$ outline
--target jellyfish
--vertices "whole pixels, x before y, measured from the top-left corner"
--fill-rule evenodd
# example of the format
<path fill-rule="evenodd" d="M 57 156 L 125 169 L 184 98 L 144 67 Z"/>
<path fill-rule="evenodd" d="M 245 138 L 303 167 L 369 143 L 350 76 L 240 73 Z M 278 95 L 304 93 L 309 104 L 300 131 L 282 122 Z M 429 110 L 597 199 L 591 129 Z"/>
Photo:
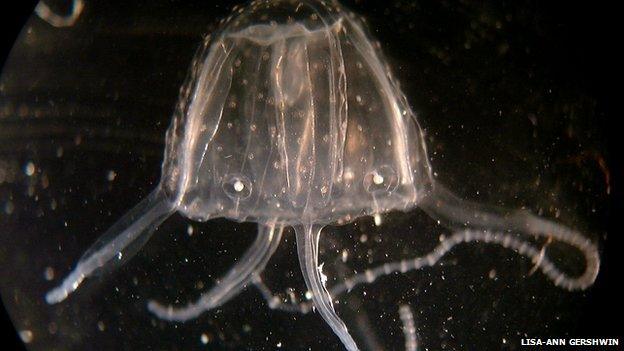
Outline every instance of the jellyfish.
<path fill-rule="evenodd" d="M 155 229 L 175 211 L 196 222 L 222 217 L 238 222 L 249 221 L 257 223 L 258 231 L 255 241 L 219 282 L 195 301 L 181 307 L 149 300 L 148 311 L 167 321 L 187 321 L 226 303 L 249 285 L 256 285 L 268 300 L 271 295 L 258 278 L 280 242 L 284 227 L 294 227 L 299 262 L 305 283 L 312 296 L 311 304 L 349 351 L 360 349 L 334 307 L 332 299 L 359 284 L 371 283 L 379 277 L 396 272 L 404 273 L 434 264 L 457 244 L 477 241 L 501 245 L 530 258 L 554 284 L 568 290 L 586 289 L 593 284 L 600 266 L 596 245 L 573 229 L 523 211 L 502 211 L 459 199 L 433 178 L 421 127 L 377 45 L 373 43 L 362 20 L 335 1 L 311 0 L 258 0 L 234 10 L 217 32 L 205 38 L 194 58 L 168 130 L 160 183 L 151 194 L 122 217 L 90 247 L 63 281 L 44 296 L 49 305 L 62 302 L 89 277 L 111 271 L 131 258 L 149 239 Z M 345 225 L 360 217 L 419 208 L 454 231 L 426 256 L 383 264 L 328 288 L 318 262 L 322 228 L 328 225 Z M 525 238 L 548 237 L 578 249 L 585 256 L 585 271 L 578 276 L 569 276 Z"/>

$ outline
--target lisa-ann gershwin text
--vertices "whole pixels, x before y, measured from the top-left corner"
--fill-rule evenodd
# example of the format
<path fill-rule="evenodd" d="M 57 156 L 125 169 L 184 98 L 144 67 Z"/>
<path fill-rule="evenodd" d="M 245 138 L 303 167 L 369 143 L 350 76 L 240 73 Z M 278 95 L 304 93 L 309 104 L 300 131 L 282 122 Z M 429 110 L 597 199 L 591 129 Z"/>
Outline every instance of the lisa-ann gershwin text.
<path fill-rule="evenodd" d="M 619 346 L 621 341 L 617 338 L 523 338 L 520 342 L 522 346 L 587 346 Z"/>

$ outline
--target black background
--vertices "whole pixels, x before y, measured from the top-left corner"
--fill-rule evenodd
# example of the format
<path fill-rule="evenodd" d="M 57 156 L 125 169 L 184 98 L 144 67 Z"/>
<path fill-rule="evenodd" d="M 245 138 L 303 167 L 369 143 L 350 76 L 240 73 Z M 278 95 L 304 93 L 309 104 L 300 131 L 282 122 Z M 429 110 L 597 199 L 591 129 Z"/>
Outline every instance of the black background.
<path fill-rule="evenodd" d="M 579 337 L 618 337 L 623 338 L 621 322 L 602 317 L 608 310 L 610 315 L 621 315 L 622 295 L 618 287 L 622 273 L 622 237 L 619 232 L 620 223 L 616 222 L 623 210 L 622 181 L 623 162 L 618 151 L 622 146 L 620 115 L 616 114 L 616 96 L 621 96 L 622 89 L 620 75 L 621 61 L 616 52 L 621 49 L 621 36 L 617 35 L 617 11 L 608 1 L 575 3 L 564 1 L 553 1 L 540 5 L 544 17 L 556 23 L 553 41 L 560 43 L 546 54 L 561 58 L 561 65 L 555 68 L 557 76 L 574 76 L 575 81 L 582 83 L 589 95 L 597 99 L 597 109 L 607 116 L 597 121 L 604 124 L 598 127 L 607 136 L 608 156 L 607 163 L 612 174 L 612 194 L 610 198 L 610 235 L 602 248 L 603 267 L 597 284 L 593 287 L 575 335 Z M 32 11 L 34 4 L 30 0 L 12 3 L 12 8 L 3 10 L 0 19 L 4 26 L 0 57 L 3 62 L 24 23 Z M 11 322 L 3 308 L 0 319 L 3 334 L 0 349 L 23 349 Z"/>
<path fill-rule="evenodd" d="M 24 24 L 31 14 L 36 4 L 36 1 L 23 1 L 12 3 L 9 10 L 8 6 L 1 14 L 0 21 L 3 25 L 2 31 L 3 35 L 1 39 L 0 51 L 1 67 L 4 67 L 4 62 L 10 51 L 13 44 L 20 32 Z M 0 347 L 9 350 L 25 350 L 25 349 L 3 305 L 0 313 Z"/>

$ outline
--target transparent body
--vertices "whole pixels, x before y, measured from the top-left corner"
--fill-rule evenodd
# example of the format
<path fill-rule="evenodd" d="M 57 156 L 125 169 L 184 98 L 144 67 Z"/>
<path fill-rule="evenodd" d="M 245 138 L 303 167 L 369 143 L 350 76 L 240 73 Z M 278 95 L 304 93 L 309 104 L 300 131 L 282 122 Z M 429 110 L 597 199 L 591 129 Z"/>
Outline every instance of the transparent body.
<path fill-rule="evenodd" d="M 253 3 L 225 23 L 222 30 L 207 41 L 193 64 L 191 80 L 186 87 L 168 137 L 162 183 L 164 189 L 187 217 L 202 220 L 218 217 L 256 221 L 260 223 L 277 222 L 287 225 L 310 223 L 327 224 L 347 218 L 413 207 L 431 186 L 431 176 L 421 131 L 404 97 L 393 80 L 380 53 L 374 49 L 358 20 L 335 3 L 278 1 Z M 284 19 L 275 14 L 289 14 Z"/>
<path fill-rule="evenodd" d="M 334 300 L 360 284 L 370 284 L 383 276 L 417 270 L 435 265 L 458 244 L 477 242 L 496 244 L 528 257 L 555 285 L 568 290 L 585 289 L 593 284 L 600 266 L 596 245 L 576 231 L 524 211 L 501 211 L 458 199 L 432 178 L 423 132 L 380 51 L 375 47 L 362 22 L 336 2 L 304 1 L 255 1 L 226 20 L 219 31 L 206 39 L 196 55 L 168 132 L 161 181 L 153 192 L 109 229 L 78 262 L 66 278 L 45 296 L 48 304 L 61 303 L 89 277 L 117 267 L 135 254 L 148 240 L 156 228 L 175 211 L 199 222 L 221 217 L 240 222 L 251 221 L 258 223 L 257 239 L 230 271 L 197 300 L 178 307 L 150 300 L 147 308 L 159 318 L 170 321 L 187 321 L 224 304 L 248 286 L 255 285 L 271 307 L 303 314 L 315 308 L 348 350 L 360 348 L 334 307 Z M 407 211 L 419 208 L 454 231 L 425 255 L 380 264 L 328 287 L 318 258 L 323 226 L 345 224 L 365 215 L 376 216 L 393 211 Z M 312 302 L 286 303 L 274 297 L 260 276 L 280 242 L 285 226 L 294 227 L 300 265 Z M 530 240 L 540 237 L 562 242 L 579 251 L 585 260 L 583 272 L 571 277 Z M 401 318 L 407 326 L 410 322 L 409 309 L 402 308 Z M 406 333 L 406 345 L 414 345 L 413 333 Z"/>

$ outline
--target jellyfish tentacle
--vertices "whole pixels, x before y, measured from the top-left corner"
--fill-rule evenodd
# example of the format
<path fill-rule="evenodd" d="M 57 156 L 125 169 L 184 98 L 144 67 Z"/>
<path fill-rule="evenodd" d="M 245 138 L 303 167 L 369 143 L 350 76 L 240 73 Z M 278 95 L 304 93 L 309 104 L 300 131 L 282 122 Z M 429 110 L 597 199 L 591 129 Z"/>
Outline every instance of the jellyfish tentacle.
<path fill-rule="evenodd" d="M 481 230 L 467 229 L 459 231 L 444 240 L 429 253 L 419 257 L 386 263 L 347 278 L 344 282 L 334 285 L 330 290 L 331 295 L 338 296 L 349 291 L 359 284 L 372 283 L 382 276 L 418 270 L 427 267 L 434 266 L 444 256 L 459 244 L 475 242 L 481 242 L 500 245 L 530 259 L 555 285 L 567 290 L 583 290 L 592 285 L 596 278 L 600 263 L 597 248 L 588 239 L 584 239 L 581 235 L 561 226 L 548 222 L 556 227 L 550 227 L 551 230 L 567 231 L 564 236 L 561 231 L 558 235 L 571 239 L 565 242 L 574 246 L 583 253 L 586 261 L 585 270 L 579 277 L 570 277 L 559 269 L 549 258 L 542 254 L 542 250 L 510 233 Z"/>
<path fill-rule="evenodd" d="M 404 336 L 405 342 L 405 351 L 418 351 L 418 341 L 416 331 L 414 316 L 410 305 L 406 304 L 399 305 L 399 317 L 402 323 L 402 328 Z"/>
<path fill-rule="evenodd" d="M 539 267 L 543 273 L 551 279 L 555 285 L 570 291 L 577 290 L 584 290 L 590 287 L 596 279 L 599 271 L 600 263 L 600 259 L 597 246 L 581 234 L 564 226 L 535 216 L 527 213 L 521 213 L 516 216 L 516 221 L 523 223 L 526 228 L 526 232 L 540 236 L 551 238 L 574 247 L 583 254 L 585 261 L 585 270 L 579 277 L 570 277 L 565 273 L 558 269 L 556 265 L 545 255 L 543 250 L 540 250 L 536 253 L 531 252 L 531 257 L 536 267 Z"/>
<path fill-rule="evenodd" d="M 44 1 L 40 1 L 35 8 L 34 12 L 43 20 L 50 24 L 52 26 L 59 28 L 65 27 L 69 27 L 73 26 L 79 17 L 83 10 L 84 6 L 83 0 L 73 0 L 69 13 L 65 15 L 59 14 L 52 10 Z"/>
<path fill-rule="evenodd" d="M 320 235 L 323 227 L 319 225 L 312 225 L 308 224 L 295 226 L 298 255 L 302 271 L 307 288 L 311 291 L 314 305 L 326 322 L 340 339 L 346 348 L 350 351 L 359 350 L 356 344 L 344 323 L 336 313 L 333 306 L 331 294 L 327 291 L 321 277 L 320 269 L 318 263 L 318 248 Z"/>
<path fill-rule="evenodd" d="M 254 242 L 246 252 L 228 272 L 213 288 L 206 292 L 196 301 L 182 307 L 167 306 L 163 305 L 156 301 L 152 300 L 148 301 L 148 310 L 153 313 L 159 318 L 170 321 L 179 321 L 181 322 L 195 318 L 204 312 L 213 309 L 222 305 L 238 294 L 247 287 L 256 275 L 260 274 L 279 245 L 284 227 L 271 223 L 267 225 L 258 225 L 258 233 Z"/>
<path fill-rule="evenodd" d="M 438 220 L 450 228 L 480 230 L 493 240 L 499 237 L 513 233 L 530 237 L 533 236 L 547 238 L 551 238 L 574 247 L 582 253 L 585 259 L 585 272 L 576 278 L 569 277 L 557 268 L 555 264 L 542 255 L 531 256 L 536 266 L 558 286 L 567 290 L 581 290 L 586 289 L 594 283 L 599 270 L 600 262 L 597 246 L 580 233 L 560 224 L 537 216 L 525 210 L 507 211 L 461 199 L 453 194 L 440 184 L 436 183 L 431 194 L 423 199 L 421 206 L 431 217 Z M 509 247 L 520 252 L 527 245 L 523 243 L 521 247 Z"/>
<path fill-rule="evenodd" d="M 111 271 L 121 266 L 137 253 L 140 249 L 150 238 L 159 225 L 175 211 L 175 207 L 167 198 L 160 188 L 157 188 L 146 198 L 129 211 L 106 231 L 83 255 L 76 266 L 62 282 L 61 284 L 48 292 L 45 297 L 47 304 L 54 304 L 64 300 L 81 285 L 84 280 L 89 277 Z"/>

